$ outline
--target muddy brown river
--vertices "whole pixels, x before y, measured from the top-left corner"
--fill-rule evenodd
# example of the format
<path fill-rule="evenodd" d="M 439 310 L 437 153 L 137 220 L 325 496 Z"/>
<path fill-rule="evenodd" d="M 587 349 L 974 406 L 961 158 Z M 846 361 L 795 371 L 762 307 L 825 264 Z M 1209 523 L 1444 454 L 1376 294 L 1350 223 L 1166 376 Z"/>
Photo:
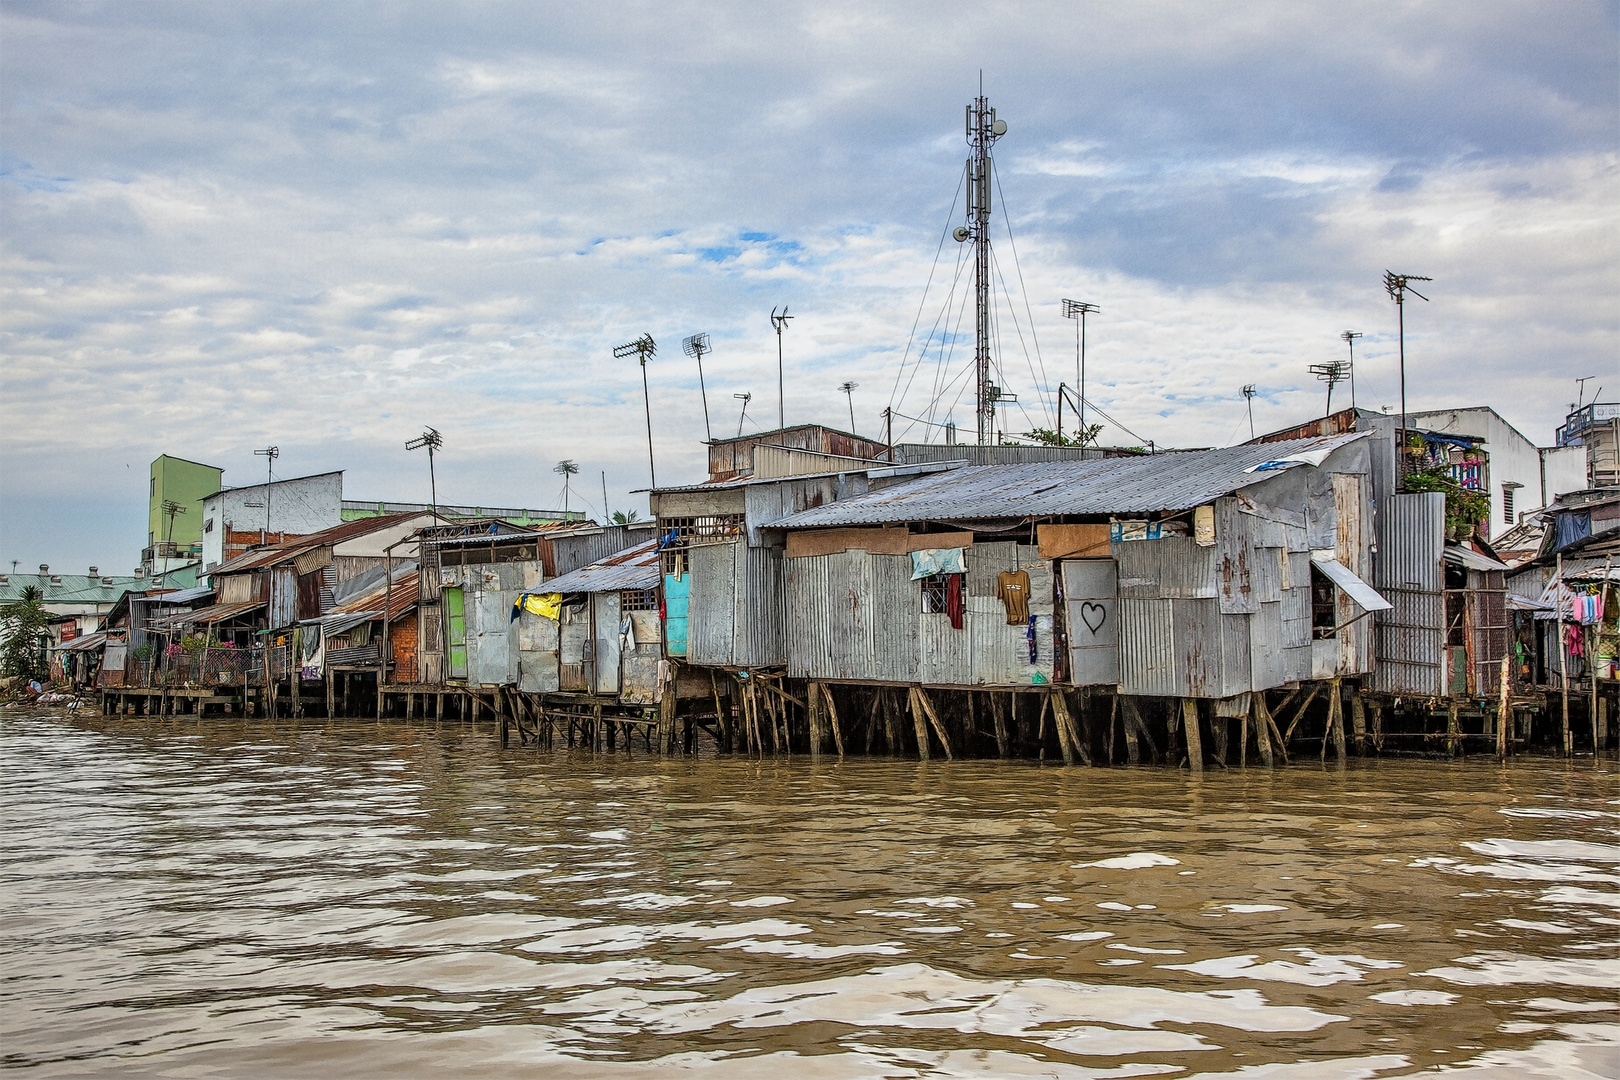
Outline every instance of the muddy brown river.
<path fill-rule="evenodd" d="M 497 751 L 488 728 L 106 717 L 0 710 L 0 1062 L 24 1075 L 58 1077 L 1123 1077 L 1364 1078 L 1442 1071 L 1573 1080 L 1620 1075 L 1620 798 L 1612 761 L 1396 761 L 1205 774 L 991 762 L 661 760 L 642 755 Z"/>

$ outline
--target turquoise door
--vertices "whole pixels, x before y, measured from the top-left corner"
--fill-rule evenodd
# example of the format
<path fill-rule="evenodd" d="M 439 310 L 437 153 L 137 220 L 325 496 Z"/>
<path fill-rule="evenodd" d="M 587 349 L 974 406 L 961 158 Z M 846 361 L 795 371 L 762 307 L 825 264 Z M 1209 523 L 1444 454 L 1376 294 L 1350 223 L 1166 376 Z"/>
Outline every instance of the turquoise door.
<path fill-rule="evenodd" d="M 687 653 L 688 600 L 691 581 L 687 575 L 667 574 L 664 579 L 665 620 L 664 627 L 667 655 L 685 658 Z"/>

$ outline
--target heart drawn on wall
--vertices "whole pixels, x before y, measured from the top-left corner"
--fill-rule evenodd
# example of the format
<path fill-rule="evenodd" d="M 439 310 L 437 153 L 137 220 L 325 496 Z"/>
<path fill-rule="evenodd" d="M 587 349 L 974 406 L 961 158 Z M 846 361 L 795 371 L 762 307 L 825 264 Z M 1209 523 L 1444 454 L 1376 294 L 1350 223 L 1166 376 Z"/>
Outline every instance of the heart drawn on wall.
<path fill-rule="evenodd" d="M 1107 617 L 1106 607 L 1102 604 L 1088 601 L 1081 604 L 1080 611 L 1081 619 L 1094 635 L 1104 624 Z"/>

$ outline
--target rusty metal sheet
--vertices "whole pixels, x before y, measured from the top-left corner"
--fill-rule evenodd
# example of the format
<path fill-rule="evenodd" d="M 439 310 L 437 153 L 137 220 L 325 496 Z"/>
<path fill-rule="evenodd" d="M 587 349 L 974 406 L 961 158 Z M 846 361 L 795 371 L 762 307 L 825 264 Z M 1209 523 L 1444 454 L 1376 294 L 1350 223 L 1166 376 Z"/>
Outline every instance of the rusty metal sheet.
<path fill-rule="evenodd" d="M 1215 502 L 1216 541 L 1215 545 L 1219 606 L 1222 614 L 1252 614 L 1256 609 L 1250 564 L 1252 555 L 1250 530 L 1251 516 L 1239 513 L 1237 501 L 1226 497 Z"/>

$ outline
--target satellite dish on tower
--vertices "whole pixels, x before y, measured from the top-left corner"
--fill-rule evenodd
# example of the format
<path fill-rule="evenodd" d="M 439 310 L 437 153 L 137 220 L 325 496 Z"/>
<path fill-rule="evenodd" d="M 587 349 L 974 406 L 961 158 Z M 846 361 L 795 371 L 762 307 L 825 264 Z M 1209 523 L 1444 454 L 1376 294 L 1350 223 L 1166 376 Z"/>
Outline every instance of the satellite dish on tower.
<path fill-rule="evenodd" d="M 969 229 L 964 226 L 958 226 L 952 234 L 957 242 L 964 242 L 969 239 L 971 234 Z"/>
<path fill-rule="evenodd" d="M 1005 135 L 1008 129 L 1006 122 L 998 119 L 992 123 L 990 130 L 992 134 L 998 137 Z"/>

